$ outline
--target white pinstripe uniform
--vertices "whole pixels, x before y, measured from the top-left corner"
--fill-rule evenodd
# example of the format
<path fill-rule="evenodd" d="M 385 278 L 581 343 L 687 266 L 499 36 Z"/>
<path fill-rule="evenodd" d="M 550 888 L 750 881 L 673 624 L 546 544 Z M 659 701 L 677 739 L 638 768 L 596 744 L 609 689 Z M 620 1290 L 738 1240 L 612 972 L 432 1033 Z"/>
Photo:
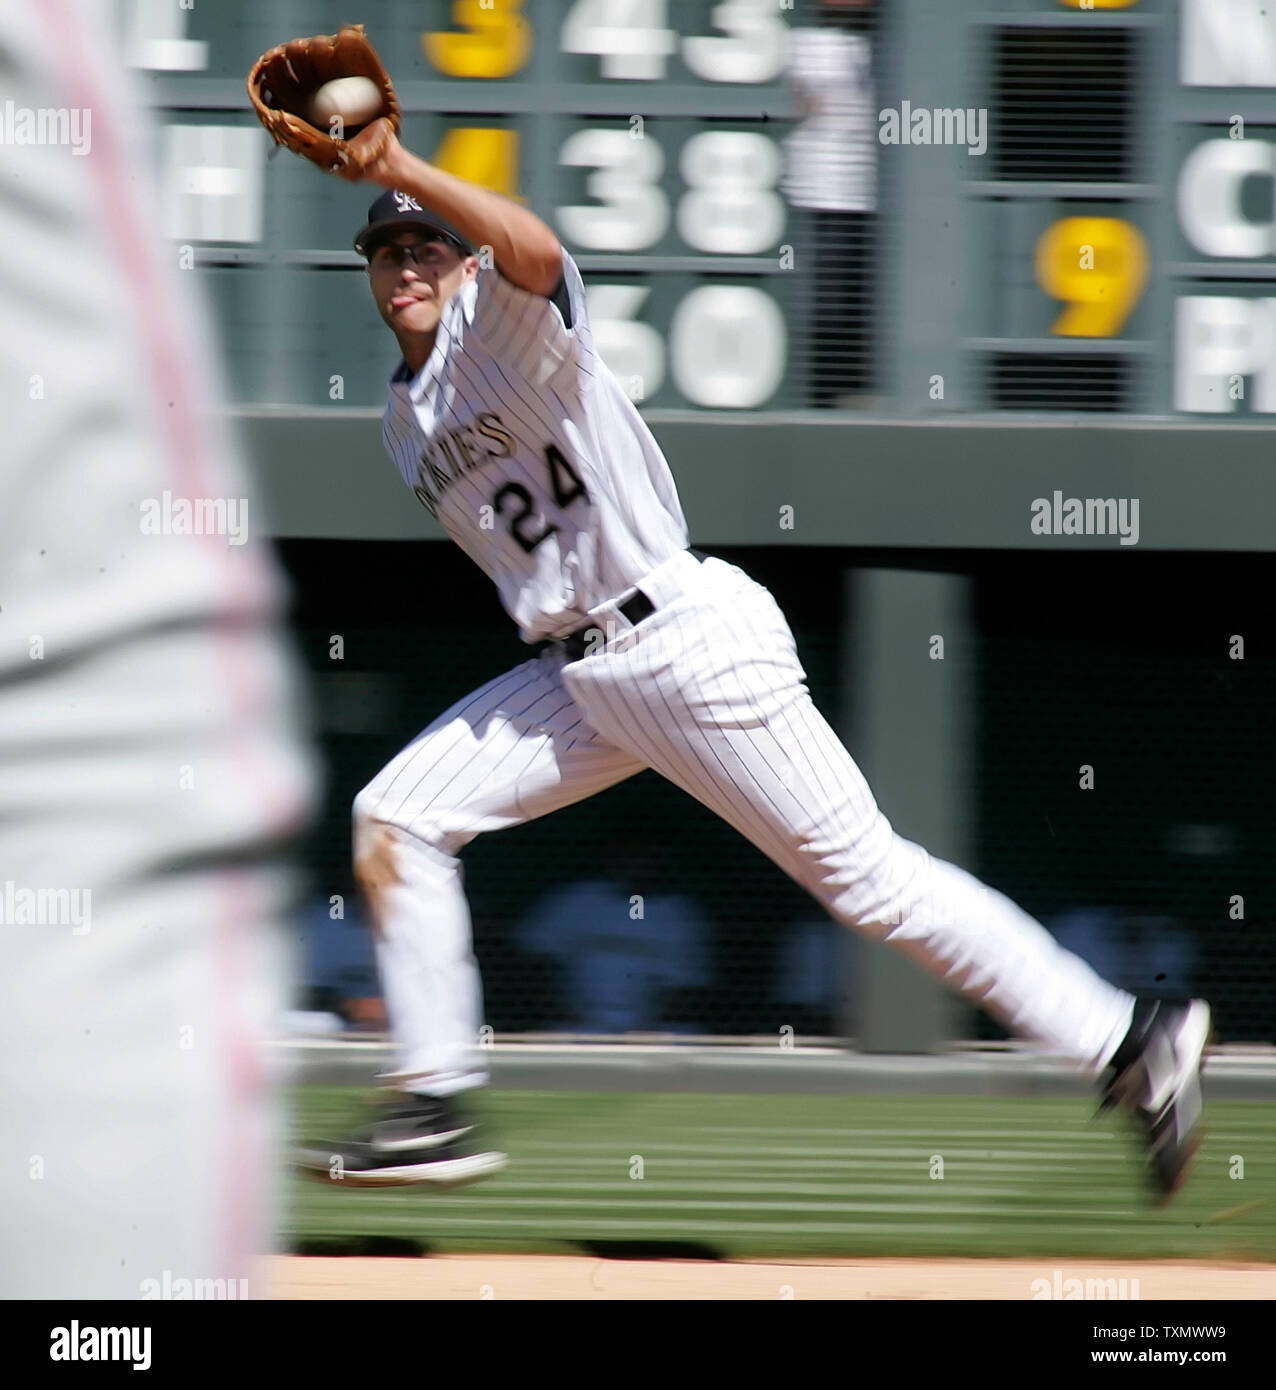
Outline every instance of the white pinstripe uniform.
<path fill-rule="evenodd" d="M 458 854 L 477 834 L 525 822 L 600 791 L 649 766 L 720 814 L 814 896 L 836 920 L 898 947 L 1018 1033 L 1050 1044 L 1098 1073 L 1127 1032 L 1134 1000 L 1105 982 L 1009 900 L 895 834 L 847 751 L 811 702 L 788 623 L 769 592 L 732 564 L 688 552 L 686 524 L 666 462 L 641 417 L 594 349 L 580 271 L 564 251 L 563 272 L 570 327 L 554 301 L 523 291 L 491 269 L 461 287 L 444 309 L 433 353 L 415 379 L 402 366 L 393 381 L 382 438 L 405 481 L 499 589 L 503 604 L 529 643 L 592 627 L 585 655 L 572 659 L 559 641 L 455 704 L 428 726 L 360 793 L 355 803 L 355 866 L 374 891 L 378 960 L 399 1055 L 393 1078 L 406 1089 L 446 1096 L 488 1079 L 477 1040 L 482 999 Z M 639 588 L 655 609 L 635 625 L 619 610 Z"/>

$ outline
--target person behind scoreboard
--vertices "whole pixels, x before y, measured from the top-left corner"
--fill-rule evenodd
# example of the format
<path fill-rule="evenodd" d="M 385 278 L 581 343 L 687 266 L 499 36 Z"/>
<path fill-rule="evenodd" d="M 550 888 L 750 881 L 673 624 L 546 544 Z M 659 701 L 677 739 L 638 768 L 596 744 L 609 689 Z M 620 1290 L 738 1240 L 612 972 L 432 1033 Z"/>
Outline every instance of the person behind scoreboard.
<path fill-rule="evenodd" d="M 810 253 L 814 263 L 810 331 L 809 401 L 817 408 L 868 406 L 875 386 L 877 267 L 876 241 L 877 125 L 873 75 L 873 36 L 875 8 L 871 0 L 820 0 L 817 26 L 793 28 L 789 35 L 788 74 L 804 118 L 784 143 L 788 160 L 782 188 L 791 205 L 809 210 L 811 231 Z"/>

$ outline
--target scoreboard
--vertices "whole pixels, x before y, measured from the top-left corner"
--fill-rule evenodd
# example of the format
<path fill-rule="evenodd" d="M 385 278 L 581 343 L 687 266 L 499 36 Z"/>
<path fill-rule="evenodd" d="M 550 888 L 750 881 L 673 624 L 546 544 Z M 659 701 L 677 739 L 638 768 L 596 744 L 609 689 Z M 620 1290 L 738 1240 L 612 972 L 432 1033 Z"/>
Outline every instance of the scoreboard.
<path fill-rule="evenodd" d="M 784 76 L 791 7 L 773 0 L 361 0 L 357 14 L 395 81 L 404 111 L 402 140 L 439 167 L 524 201 L 551 224 L 585 274 L 597 346 L 633 400 L 646 405 L 737 410 L 780 407 L 794 400 L 793 214 L 780 189 L 789 104 Z M 398 354 L 374 311 L 351 239 L 377 189 L 328 177 L 293 156 L 268 157 L 272 146 L 247 107 L 242 80 L 258 53 L 290 36 L 333 31 L 353 17 L 349 1 L 193 0 L 189 7 L 143 0 L 135 12 L 131 60 L 150 70 L 164 126 L 159 157 L 165 193 L 165 233 L 209 282 L 227 348 L 233 394 L 239 403 L 380 405 Z"/>
<path fill-rule="evenodd" d="M 1016 0 L 970 16 L 972 66 L 990 110 L 988 167 L 961 182 L 965 214 L 985 252 L 973 265 L 964 335 L 971 405 L 1000 409 L 1213 417 L 1218 423 L 1276 412 L 1276 225 L 1276 7 L 1263 0 Z"/>
<path fill-rule="evenodd" d="M 1172 228 L 1166 249 L 1166 273 L 1173 287 L 1173 410 L 1235 418 L 1276 413 L 1276 105 L 1276 7 L 1236 0 L 1191 0 L 1183 5 L 1168 159 L 1174 176 Z"/>
<path fill-rule="evenodd" d="M 249 111 L 242 79 L 258 53 L 282 39 L 364 21 L 401 92 L 405 144 L 442 167 L 525 201 L 550 223 L 584 271 L 599 351 L 644 409 L 775 413 L 805 406 L 820 365 L 809 327 L 822 290 L 808 213 L 784 199 L 785 143 L 798 113 L 786 72 L 791 28 L 813 22 L 816 0 L 359 0 L 131 0 L 130 58 L 149 73 L 160 120 L 165 233 L 211 287 L 239 404 L 380 406 L 395 347 L 373 310 L 350 241 L 375 190 L 335 180 L 272 148 Z M 1276 413 L 1276 6 L 1268 0 L 876 0 L 872 83 L 881 126 L 876 147 L 875 414 L 884 420 L 1058 413 L 1232 422 Z M 987 139 L 952 139 L 969 125 Z"/>

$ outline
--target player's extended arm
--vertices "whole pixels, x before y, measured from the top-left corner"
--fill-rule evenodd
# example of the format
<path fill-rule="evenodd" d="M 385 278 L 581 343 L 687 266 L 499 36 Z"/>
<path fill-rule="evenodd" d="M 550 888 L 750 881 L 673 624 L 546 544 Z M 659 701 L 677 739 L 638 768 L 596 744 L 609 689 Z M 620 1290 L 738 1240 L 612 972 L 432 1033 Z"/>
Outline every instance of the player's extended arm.
<path fill-rule="evenodd" d="M 443 216 L 475 246 L 489 246 L 497 269 L 508 281 L 530 292 L 548 297 L 553 294 L 563 276 L 561 246 L 553 230 L 536 215 L 510 199 L 445 172 L 412 154 L 393 136 L 380 157 L 364 171 L 364 177 L 389 188 L 408 193 Z"/>
<path fill-rule="evenodd" d="M 553 295 L 562 280 L 562 249 L 555 235 L 538 217 L 511 200 L 442 171 L 406 151 L 397 138 L 402 112 L 391 80 L 360 25 L 346 25 L 336 34 L 293 40 L 263 53 L 248 74 L 247 87 L 255 112 L 274 140 L 326 170 L 352 181 L 369 180 L 409 194 L 451 223 L 476 247 L 490 247 L 497 270 L 512 284 L 547 298 Z M 349 140 L 312 123 L 322 119 L 314 104 L 338 79 L 352 78 L 373 89 L 371 109 L 346 112 L 342 117 L 361 127 Z M 324 106 L 342 116 L 341 102 L 333 100 Z"/>

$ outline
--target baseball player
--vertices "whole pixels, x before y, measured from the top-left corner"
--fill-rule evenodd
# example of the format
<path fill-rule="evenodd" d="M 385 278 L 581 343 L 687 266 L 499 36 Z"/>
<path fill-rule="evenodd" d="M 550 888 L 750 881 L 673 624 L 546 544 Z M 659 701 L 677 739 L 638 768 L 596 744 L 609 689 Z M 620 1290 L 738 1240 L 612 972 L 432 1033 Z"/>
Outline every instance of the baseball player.
<path fill-rule="evenodd" d="M 489 1079 L 477 1041 L 483 1012 L 459 853 L 475 836 L 542 816 L 651 767 L 721 816 L 806 889 L 836 921 L 894 946 L 1019 1035 L 1049 1044 L 1105 1080 L 1104 1101 L 1126 1104 L 1142 1130 L 1154 1189 L 1167 1198 L 1185 1179 L 1201 1108 L 1198 1074 L 1211 1026 L 1208 1005 L 1137 1000 L 1104 981 L 1008 899 L 894 832 L 853 760 L 811 701 L 790 628 L 771 594 L 735 565 L 692 549 L 670 469 L 643 418 L 595 350 L 582 275 L 549 226 L 521 205 L 438 169 L 409 152 L 384 120 L 339 171 L 384 187 L 356 238 L 374 302 L 403 355 L 390 381 L 382 440 L 405 484 L 497 587 L 503 606 L 537 654 L 467 696 L 434 720 L 365 787 L 354 803 L 354 864 L 374 917 L 377 958 L 398 1055 L 395 1101 L 354 1141 L 302 1147 L 296 1159 L 310 1173 L 351 1185 L 456 1184 L 498 1170 L 506 1157 L 482 1149 L 463 1097 Z"/>

